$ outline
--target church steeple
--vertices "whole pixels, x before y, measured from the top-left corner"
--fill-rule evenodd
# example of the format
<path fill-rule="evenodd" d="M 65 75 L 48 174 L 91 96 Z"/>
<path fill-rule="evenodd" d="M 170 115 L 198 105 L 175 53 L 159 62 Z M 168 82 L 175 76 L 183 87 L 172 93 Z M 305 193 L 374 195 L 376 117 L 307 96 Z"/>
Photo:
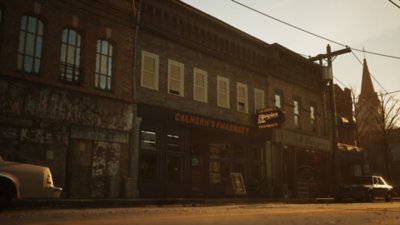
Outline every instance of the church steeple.
<path fill-rule="evenodd" d="M 361 90 L 358 101 L 357 105 L 357 109 L 358 113 L 357 112 L 356 118 L 362 126 L 361 130 L 365 132 L 376 132 L 377 124 L 377 119 L 381 111 L 381 103 L 377 94 L 374 89 L 371 77 L 370 71 L 369 71 L 366 59 L 364 59 L 362 77 Z"/>
<path fill-rule="evenodd" d="M 370 98 L 375 95 L 376 95 L 371 78 L 371 75 L 369 71 L 366 59 L 364 57 L 363 65 L 362 80 L 362 84 L 361 88 L 360 97 L 366 97 L 368 96 Z"/>

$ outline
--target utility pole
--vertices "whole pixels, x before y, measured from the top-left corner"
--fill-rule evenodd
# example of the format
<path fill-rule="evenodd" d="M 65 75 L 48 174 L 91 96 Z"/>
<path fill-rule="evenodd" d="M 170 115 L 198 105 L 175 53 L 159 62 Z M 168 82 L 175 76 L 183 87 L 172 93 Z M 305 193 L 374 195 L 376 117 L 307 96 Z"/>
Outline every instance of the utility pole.
<path fill-rule="evenodd" d="M 351 52 L 351 50 L 349 47 L 336 51 L 332 52 L 329 43 L 327 46 L 327 54 L 320 54 L 314 57 L 309 58 L 312 61 L 319 61 L 322 67 L 322 60 L 326 58 L 328 65 L 327 67 L 328 71 L 328 76 L 324 78 L 327 82 L 326 85 L 329 89 L 327 91 L 330 99 L 329 103 L 329 108 L 331 112 L 331 121 L 332 144 L 331 142 L 332 148 L 332 160 L 333 184 L 335 185 L 339 183 L 340 179 L 340 171 L 338 159 L 338 149 L 337 140 L 338 136 L 337 129 L 336 101 L 335 100 L 334 85 L 332 69 L 332 58 L 333 58 L 339 55 Z"/>

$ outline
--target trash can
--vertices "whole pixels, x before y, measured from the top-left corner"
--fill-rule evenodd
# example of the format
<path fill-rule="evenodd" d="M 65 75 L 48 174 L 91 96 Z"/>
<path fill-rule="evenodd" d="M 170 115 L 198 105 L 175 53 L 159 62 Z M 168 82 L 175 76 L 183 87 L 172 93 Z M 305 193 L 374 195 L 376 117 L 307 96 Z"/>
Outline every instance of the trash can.
<path fill-rule="evenodd" d="M 121 180 L 120 177 L 109 177 L 108 188 L 108 198 L 119 198 L 120 196 L 120 184 Z"/>

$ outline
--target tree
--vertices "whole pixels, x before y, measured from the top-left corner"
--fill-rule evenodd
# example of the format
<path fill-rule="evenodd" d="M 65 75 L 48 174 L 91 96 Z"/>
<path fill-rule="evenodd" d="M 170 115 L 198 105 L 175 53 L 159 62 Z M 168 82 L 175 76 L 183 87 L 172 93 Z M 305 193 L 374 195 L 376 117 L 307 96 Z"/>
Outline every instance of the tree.
<path fill-rule="evenodd" d="M 383 148 L 386 168 L 386 172 L 388 180 L 391 181 L 391 161 L 389 151 L 389 147 L 388 138 L 392 131 L 398 127 L 398 123 L 400 119 L 400 100 L 396 99 L 389 95 L 385 94 L 380 94 L 381 108 L 380 112 L 374 116 L 377 122 L 377 130 L 379 134 L 381 134 Z"/>
<path fill-rule="evenodd" d="M 373 162 L 374 161 L 379 160 L 379 155 L 374 155 L 372 149 L 376 143 L 382 151 L 380 151 L 383 155 L 383 163 L 385 168 L 382 168 L 382 172 L 386 173 L 387 179 L 391 181 L 391 161 L 389 151 L 389 146 L 388 139 L 393 130 L 398 127 L 400 119 L 400 100 L 386 94 L 373 95 L 360 97 L 357 102 L 354 96 L 356 96 L 355 91 L 352 91 L 354 108 L 353 114 L 355 118 L 356 128 L 354 134 L 357 145 L 361 146 L 367 149 L 369 156 L 370 168 L 372 172 L 377 172 Z"/>

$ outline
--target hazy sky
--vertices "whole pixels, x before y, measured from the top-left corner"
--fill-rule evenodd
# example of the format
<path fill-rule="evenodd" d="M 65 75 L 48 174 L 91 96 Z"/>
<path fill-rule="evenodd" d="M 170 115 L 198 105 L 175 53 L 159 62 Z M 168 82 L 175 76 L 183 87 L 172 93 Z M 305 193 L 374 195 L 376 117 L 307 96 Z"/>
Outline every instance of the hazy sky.
<path fill-rule="evenodd" d="M 351 47 L 393 56 L 400 57 L 400 10 L 388 0 L 264 0 L 236 0 L 239 2 L 281 20 L 324 37 Z M 302 55 L 313 56 L 326 52 L 326 47 L 329 43 L 333 51 L 345 48 L 302 32 L 252 11 L 230 0 L 182 0 L 182 1 L 247 33 L 270 44 L 278 43 Z M 400 91 L 400 60 L 353 51 L 361 62 L 366 58 L 371 73 L 387 92 Z M 342 84 L 335 82 L 340 85 L 360 91 L 361 86 L 362 66 L 352 53 L 337 56 L 333 63 L 333 74 Z M 383 91 L 381 87 L 373 80 L 376 92 Z M 394 0 L 400 6 L 400 0 Z M 400 92 L 394 96 L 400 98 Z"/>

